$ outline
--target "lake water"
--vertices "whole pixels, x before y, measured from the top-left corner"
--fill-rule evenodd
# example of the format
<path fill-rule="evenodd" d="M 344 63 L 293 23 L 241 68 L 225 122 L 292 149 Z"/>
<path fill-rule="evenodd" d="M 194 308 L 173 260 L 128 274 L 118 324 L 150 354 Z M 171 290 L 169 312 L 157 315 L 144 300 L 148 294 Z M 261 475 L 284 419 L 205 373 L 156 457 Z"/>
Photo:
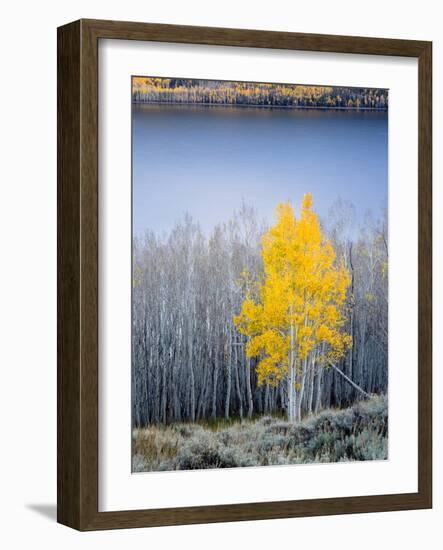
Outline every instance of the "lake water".
<path fill-rule="evenodd" d="M 388 112 L 217 106 L 133 104 L 133 235 L 141 236 L 148 227 L 158 232 L 168 232 L 185 213 L 190 213 L 208 234 L 216 223 L 226 221 L 243 200 L 255 206 L 260 216 L 271 223 L 277 202 L 289 200 L 298 208 L 304 192 L 313 193 L 314 209 L 323 216 L 338 198 L 352 202 L 361 218 L 368 209 L 376 215 L 387 206 L 388 158 Z"/>

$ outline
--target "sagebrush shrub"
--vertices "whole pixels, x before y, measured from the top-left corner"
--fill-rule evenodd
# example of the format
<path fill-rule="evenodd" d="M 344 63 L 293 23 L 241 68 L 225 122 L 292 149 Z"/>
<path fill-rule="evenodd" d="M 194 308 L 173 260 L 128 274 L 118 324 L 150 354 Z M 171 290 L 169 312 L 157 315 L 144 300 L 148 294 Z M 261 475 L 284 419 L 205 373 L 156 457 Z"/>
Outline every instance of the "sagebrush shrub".
<path fill-rule="evenodd" d="M 388 414 L 387 397 L 375 396 L 346 409 L 330 409 L 296 423 L 287 422 L 269 415 L 254 421 L 246 420 L 228 425 L 221 423 L 218 427 L 213 425 L 204 427 L 197 424 L 177 424 L 169 426 L 154 426 L 133 431 L 133 472 L 160 470 L 186 470 L 267 465 L 279 465 L 318 462 L 336 462 L 387 459 Z"/>

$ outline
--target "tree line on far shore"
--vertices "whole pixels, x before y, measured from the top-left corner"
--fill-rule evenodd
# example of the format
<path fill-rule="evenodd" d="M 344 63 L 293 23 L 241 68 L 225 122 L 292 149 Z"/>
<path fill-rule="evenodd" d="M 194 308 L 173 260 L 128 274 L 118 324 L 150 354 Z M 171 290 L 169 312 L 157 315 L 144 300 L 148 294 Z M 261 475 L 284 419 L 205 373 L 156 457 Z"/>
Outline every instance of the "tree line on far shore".
<path fill-rule="evenodd" d="M 309 86 L 289 84 L 254 83 L 167 78 L 133 77 L 132 86 L 132 99 L 134 103 L 204 104 L 213 105 L 242 105 L 277 107 L 321 108 L 361 109 L 388 110 L 388 90 L 382 89 L 327 86 Z"/>

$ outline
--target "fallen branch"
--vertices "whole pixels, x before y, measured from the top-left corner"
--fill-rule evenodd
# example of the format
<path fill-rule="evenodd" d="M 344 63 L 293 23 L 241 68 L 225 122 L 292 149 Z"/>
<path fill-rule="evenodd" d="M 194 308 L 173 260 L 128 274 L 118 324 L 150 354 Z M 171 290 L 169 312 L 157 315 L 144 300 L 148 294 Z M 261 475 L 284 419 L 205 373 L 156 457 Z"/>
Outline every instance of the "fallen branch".
<path fill-rule="evenodd" d="M 335 365 L 331 363 L 328 364 L 336 371 L 353 387 L 358 391 L 364 395 L 364 396 L 368 398 L 372 397 L 346 375 Z"/>

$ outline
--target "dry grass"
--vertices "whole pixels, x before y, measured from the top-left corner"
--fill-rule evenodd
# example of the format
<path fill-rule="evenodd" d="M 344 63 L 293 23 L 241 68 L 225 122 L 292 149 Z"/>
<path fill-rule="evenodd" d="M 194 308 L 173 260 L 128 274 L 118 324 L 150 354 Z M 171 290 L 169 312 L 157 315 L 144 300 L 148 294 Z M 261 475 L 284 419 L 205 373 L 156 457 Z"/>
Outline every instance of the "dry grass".
<path fill-rule="evenodd" d="M 206 425 L 190 424 L 157 425 L 133 430 L 133 472 L 150 471 L 181 470 L 304 463 L 373 460 L 387 459 L 388 415 L 387 400 L 385 396 L 375 396 L 369 400 L 362 401 L 347 409 L 339 410 L 326 410 L 299 423 L 290 423 L 277 417 L 262 417 L 257 420 L 210 423 Z"/>

